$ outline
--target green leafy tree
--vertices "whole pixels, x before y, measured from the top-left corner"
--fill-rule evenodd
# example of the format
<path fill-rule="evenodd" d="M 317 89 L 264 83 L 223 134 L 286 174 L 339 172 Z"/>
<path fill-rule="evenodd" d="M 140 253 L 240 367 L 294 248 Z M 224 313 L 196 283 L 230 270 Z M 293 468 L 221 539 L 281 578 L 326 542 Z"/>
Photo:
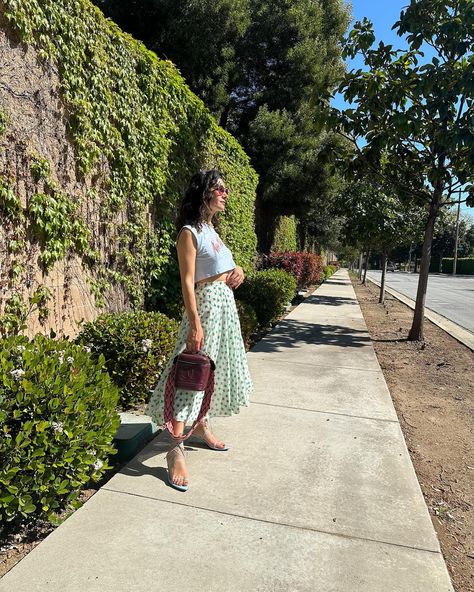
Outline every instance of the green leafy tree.
<path fill-rule="evenodd" d="M 473 176 L 474 167 L 473 128 L 474 104 L 473 100 L 474 80 L 473 41 L 474 13 L 471 0 L 411 0 L 410 5 L 400 14 L 400 19 L 394 26 L 399 36 L 407 35 L 408 50 L 398 50 L 382 42 L 372 50 L 375 39 L 371 23 L 366 19 L 358 23 L 350 34 L 345 49 L 345 56 L 362 55 L 367 69 L 348 72 L 339 88 L 346 100 L 355 104 L 355 108 L 343 110 L 336 118 L 340 133 L 353 142 L 356 151 L 351 170 L 362 177 L 370 171 L 382 188 L 392 188 L 406 203 L 414 203 L 426 208 L 425 228 L 415 312 L 409 340 L 423 340 L 424 310 L 434 225 L 439 212 L 444 205 L 453 203 L 453 195 L 460 189 L 465 190 L 467 205 L 474 205 Z M 435 54 L 430 61 L 424 59 L 423 48 L 429 46 Z M 386 155 L 391 166 L 381 168 L 381 154 Z"/>
<path fill-rule="evenodd" d="M 368 256 L 370 251 L 377 251 L 382 253 L 382 275 L 379 299 L 380 304 L 384 302 L 385 290 L 385 281 L 388 257 L 394 248 L 409 241 L 417 240 L 422 231 L 423 210 L 420 206 L 409 206 L 394 194 L 388 195 L 366 181 L 360 181 L 347 186 L 343 194 L 341 209 L 346 215 L 344 230 L 347 243 L 351 245 L 363 245 L 367 253 L 364 277 L 364 284 L 366 280 Z"/>
<path fill-rule="evenodd" d="M 339 42 L 348 25 L 350 15 L 341 0 L 323 0 L 317 3 L 309 0 L 296 0 L 290 3 L 285 0 L 261 1 L 253 2 L 251 24 L 238 47 L 239 77 L 238 84 L 232 94 L 225 123 L 243 145 L 260 177 L 256 202 L 256 226 L 260 250 L 267 253 L 272 243 L 276 218 L 280 215 L 296 215 L 299 220 L 307 219 L 310 213 L 324 209 L 324 204 L 329 200 L 335 171 L 328 163 L 328 155 L 341 140 L 325 128 L 324 107 L 332 91 L 342 77 L 343 69 Z"/>
<path fill-rule="evenodd" d="M 454 256 L 457 214 L 451 210 L 441 210 L 435 224 L 433 237 L 432 250 L 432 256 L 438 258 L 441 264 L 442 257 L 452 257 Z M 465 217 L 460 217 L 459 224 L 458 249 L 464 254 L 467 245 L 466 237 L 469 227 L 469 220 Z"/>
<path fill-rule="evenodd" d="M 236 76 L 236 44 L 246 31 L 250 23 L 250 0 L 146 0 L 93 0 L 100 9 L 123 29 L 142 41 L 162 58 L 170 60 L 177 65 L 192 90 L 201 97 L 211 111 L 218 117 L 224 112 L 229 101 L 229 95 Z"/>
<path fill-rule="evenodd" d="M 340 39 L 346 31 L 349 21 L 349 11 L 342 0 L 272 0 L 122 0 L 95 0 L 96 4 L 122 27 L 160 55 L 174 61 L 195 93 L 200 96 L 225 128 L 235 135 L 248 154 L 260 178 L 256 203 L 256 223 L 260 250 L 266 252 L 270 250 L 279 216 L 286 215 L 301 218 L 322 210 L 328 200 L 334 171 L 326 160 L 332 144 L 341 142 L 324 128 L 324 109 L 318 105 L 328 103 L 330 95 L 342 76 L 344 69 L 341 57 Z"/>

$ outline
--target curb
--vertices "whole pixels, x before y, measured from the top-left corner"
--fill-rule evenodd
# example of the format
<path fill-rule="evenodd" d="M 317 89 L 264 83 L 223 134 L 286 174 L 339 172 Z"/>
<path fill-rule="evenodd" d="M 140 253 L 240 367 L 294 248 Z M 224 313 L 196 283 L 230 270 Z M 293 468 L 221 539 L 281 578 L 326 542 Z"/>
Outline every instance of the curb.
<path fill-rule="evenodd" d="M 445 317 L 425 307 L 425 317 L 472 351 L 474 351 L 474 334 L 451 321 Z M 415 301 L 407 297 L 394 289 L 385 287 L 385 291 L 412 309 L 415 310 Z M 380 282 L 377 281 L 367 276 L 368 280 L 380 288 Z"/>

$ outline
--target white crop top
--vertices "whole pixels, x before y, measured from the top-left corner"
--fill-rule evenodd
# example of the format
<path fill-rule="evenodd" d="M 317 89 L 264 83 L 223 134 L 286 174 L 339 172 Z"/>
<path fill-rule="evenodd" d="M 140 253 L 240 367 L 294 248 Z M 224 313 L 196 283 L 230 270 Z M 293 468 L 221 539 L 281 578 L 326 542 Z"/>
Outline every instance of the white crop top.
<path fill-rule="evenodd" d="M 213 227 L 203 222 L 200 233 L 193 225 L 186 225 L 181 228 L 189 228 L 196 238 L 197 248 L 195 268 L 195 282 L 232 270 L 236 267 L 232 254 L 228 247 L 224 244 L 218 234 Z"/>

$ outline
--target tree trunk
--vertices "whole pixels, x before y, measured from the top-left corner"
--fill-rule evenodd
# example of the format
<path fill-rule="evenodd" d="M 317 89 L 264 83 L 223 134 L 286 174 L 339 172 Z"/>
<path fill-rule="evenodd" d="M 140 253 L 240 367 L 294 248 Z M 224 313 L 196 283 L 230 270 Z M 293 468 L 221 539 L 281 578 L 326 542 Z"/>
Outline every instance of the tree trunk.
<path fill-rule="evenodd" d="M 278 217 L 277 213 L 273 211 L 273 209 L 269 207 L 269 204 L 263 203 L 257 196 L 255 215 L 256 230 L 258 241 L 258 251 L 265 254 L 269 254 L 273 244 L 277 225 Z"/>
<path fill-rule="evenodd" d="M 363 286 L 367 284 L 367 274 L 369 261 L 370 255 L 370 250 L 369 248 L 366 254 L 366 258 L 364 268 Z"/>
<path fill-rule="evenodd" d="M 226 129 L 228 118 L 230 111 L 230 102 L 225 106 L 223 111 L 220 116 L 219 125 L 221 128 Z"/>
<path fill-rule="evenodd" d="M 298 235 L 299 247 L 300 251 L 304 251 L 306 247 L 306 239 L 307 235 L 306 228 L 306 224 L 301 220 L 298 221 L 297 230 Z"/>
<path fill-rule="evenodd" d="M 358 277 L 359 281 L 361 280 L 362 276 L 363 258 L 363 252 L 361 251 L 359 256 L 358 271 Z"/>
<path fill-rule="evenodd" d="M 408 336 L 408 340 L 413 341 L 424 341 L 424 312 L 431 254 L 431 250 L 434 226 L 438 212 L 441 196 L 441 192 L 437 190 L 430 205 L 428 221 L 426 225 L 420 265 L 419 279 L 416 300 L 414 315 L 411 329 Z"/>
<path fill-rule="evenodd" d="M 381 282 L 379 298 L 379 303 L 384 304 L 385 290 L 386 273 L 387 269 L 387 252 L 384 250 L 382 254 L 382 271 Z"/>

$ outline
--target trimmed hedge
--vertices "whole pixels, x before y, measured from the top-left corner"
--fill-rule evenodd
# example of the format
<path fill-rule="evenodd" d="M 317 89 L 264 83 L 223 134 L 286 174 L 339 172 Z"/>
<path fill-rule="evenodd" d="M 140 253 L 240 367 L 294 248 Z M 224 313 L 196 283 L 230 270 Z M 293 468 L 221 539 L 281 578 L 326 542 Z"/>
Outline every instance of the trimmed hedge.
<path fill-rule="evenodd" d="M 322 258 L 314 253 L 300 252 L 272 252 L 267 257 L 262 260 L 262 265 L 264 269 L 273 268 L 282 269 L 296 278 L 298 288 L 303 288 L 311 284 L 315 284 L 321 282 L 322 266 Z"/>
<path fill-rule="evenodd" d="M 235 300 L 239 318 L 242 337 L 246 350 L 248 350 L 250 346 L 250 337 L 258 329 L 258 321 L 256 313 L 252 306 L 248 303 L 240 300 Z"/>
<path fill-rule="evenodd" d="M 328 266 L 323 266 L 322 271 L 322 279 L 326 280 L 330 277 L 336 272 L 338 268 L 334 265 L 326 265 Z"/>
<path fill-rule="evenodd" d="M 232 136 L 221 128 L 200 99 L 193 94 L 176 68 L 170 61 L 160 59 L 142 43 L 124 32 L 88 0 L 2 0 L 3 13 L 19 39 L 35 48 L 39 59 L 59 73 L 61 99 L 68 117 L 67 128 L 75 148 L 77 174 L 94 181 L 87 198 L 94 200 L 102 225 L 113 226 L 118 240 L 112 243 L 106 261 L 98 257 L 90 262 L 93 271 L 91 285 L 98 305 L 105 304 L 103 296 L 113 282 L 125 286 L 133 307 L 140 308 L 148 294 L 151 300 L 170 302 L 176 294 L 167 289 L 169 272 L 176 274 L 174 217 L 177 203 L 193 172 L 203 167 L 219 167 L 232 191 L 221 224 L 221 235 L 231 249 L 237 262 L 248 273 L 254 269 L 256 238 L 254 230 L 254 206 L 257 176 L 242 148 Z M 44 202 L 61 190 L 48 181 Z M 56 240 L 54 246 L 62 258 L 70 246 Z M 50 164 L 45 161 L 42 171 L 51 170 Z M 83 249 L 83 262 L 89 249 Z M 97 246 L 99 237 L 91 237 Z M 79 210 L 77 224 L 82 224 Z"/>
<path fill-rule="evenodd" d="M 297 236 L 296 232 L 297 224 L 295 216 L 282 216 L 278 218 L 278 223 L 276 228 L 272 251 L 281 252 L 292 252 L 297 251 Z"/>
<path fill-rule="evenodd" d="M 474 257 L 468 257 L 466 258 L 458 258 L 456 266 L 456 273 L 463 275 L 474 275 Z M 442 273 L 449 274 L 453 272 L 454 258 L 442 258 Z"/>
<path fill-rule="evenodd" d="M 170 319 L 162 313 L 140 311 L 124 313 L 104 313 L 92 322 L 84 323 L 81 331 L 75 341 L 88 347 L 92 356 L 97 359 L 103 355 L 106 368 L 120 392 L 119 404 L 124 410 L 148 401 L 151 391 L 156 384 L 166 362 L 171 355 L 176 342 L 179 326 L 176 320 Z"/>
<path fill-rule="evenodd" d="M 275 321 L 284 313 L 286 306 L 294 297 L 297 285 L 296 280 L 291 274 L 279 269 L 271 269 L 255 272 L 246 278 L 245 282 L 243 282 L 235 292 L 235 298 L 251 305 L 255 311 L 260 326 L 266 327 L 271 323 Z"/>
<path fill-rule="evenodd" d="M 82 488 L 91 480 L 98 480 L 108 467 L 108 455 L 116 453 L 111 443 L 121 421 L 115 409 L 120 394 L 105 370 L 103 355 L 96 362 L 84 348 L 65 340 L 57 340 L 38 334 L 30 341 L 22 335 L 0 340 L 0 522 L 11 522 L 31 517 L 54 520 L 58 513 L 71 505 L 77 508 L 76 501 Z"/>

